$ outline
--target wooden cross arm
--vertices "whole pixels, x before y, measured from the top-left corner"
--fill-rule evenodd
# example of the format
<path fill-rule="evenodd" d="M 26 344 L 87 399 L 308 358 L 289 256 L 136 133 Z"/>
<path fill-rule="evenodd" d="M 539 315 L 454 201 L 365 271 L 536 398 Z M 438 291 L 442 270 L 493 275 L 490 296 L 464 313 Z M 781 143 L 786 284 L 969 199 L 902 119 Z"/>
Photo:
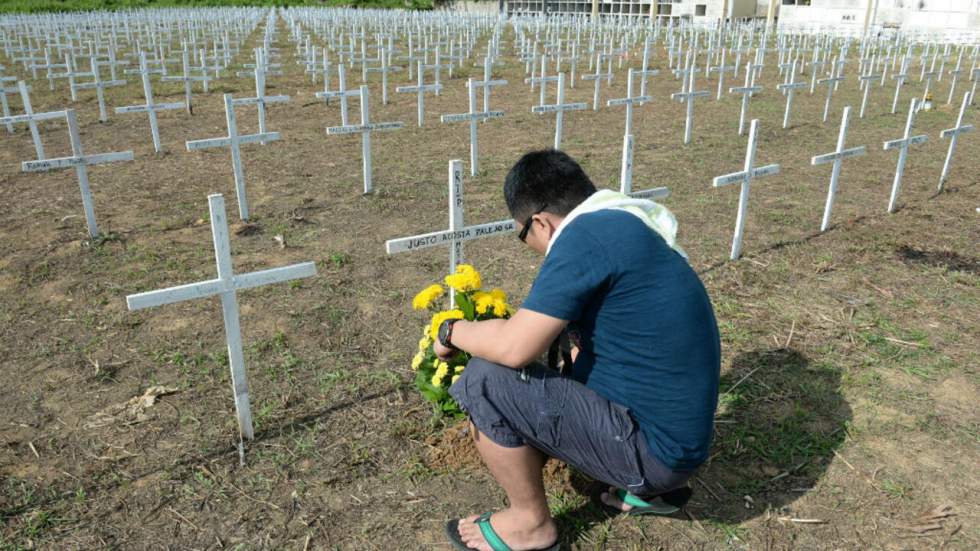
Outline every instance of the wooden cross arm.
<path fill-rule="evenodd" d="M 385 245 L 387 254 L 393 254 L 443 245 L 449 245 L 456 242 L 466 241 L 499 233 L 505 233 L 514 231 L 516 227 L 514 220 L 504 220 L 502 221 L 494 222 L 466 227 L 459 230 L 444 230 L 408 237 L 388 240 Z"/>
<path fill-rule="evenodd" d="M 659 187 L 640 191 L 635 191 L 629 194 L 630 197 L 640 199 L 662 199 L 668 197 L 670 194 L 668 187 Z"/>
<path fill-rule="evenodd" d="M 780 90 L 796 89 L 805 87 L 808 85 L 808 81 L 800 81 L 800 82 L 780 84 L 777 84 L 777 89 Z"/>
<path fill-rule="evenodd" d="M 133 160 L 134 156 L 132 151 L 126 151 L 101 154 L 77 156 L 40 160 L 22 162 L 22 170 L 25 172 L 38 172 L 66 168 L 126 161 Z"/>
<path fill-rule="evenodd" d="M 92 82 L 77 84 L 73 87 L 77 90 L 93 89 L 101 87 L 105 87 L 120 86 L 128 84 L 126 80 L 107 80 L 109 81 Z"/>
<path fill-rule="evenodd" d="M 396 92 L 401 93 L 407 93 L 430 92 L 441 91 L 443 85 L 439 84 L 427 84 L 429 85 L 415 86 L 400 86 L 396 88 Z M 318 93 L 317 96 L 319 97 L 321 93 Z"/>
<path fill-rule="evenodd" d="M 652 101 L 652 96 L 635 96 L 631 98 L 620 98 L 607 100 L 607 106 L 615 106 L 631 104 L 640 104 Z"/>
<path fill-rule="evenodd" d="M 287 95 L 280 95 L 278 96 L 269 96 L 233 99 L 232 102 L 235 105 L 247 105 L 275 103 L 285 103 L 289 101 L 290 97 Z"/>
<path fill-rule="evenodd" d="M 481 87 L 491 87 L 507 85 L 508 84 L 508 80 L 489 80 L 485 81 L 474 81 L 474 86 Z"/>
<path fill-rule="evenodd" d="M 485 120 L 493 118 L 499 118 L 504 116 L 504 111 L 487 111 L 485 112 L 469 113 L 455 114 L 441 115 L 440 120 L 442 123 L 457 122 L 473 120 Z"/>
<path fill-rule="evenodd" d="M 889 140 L 883 143 L 881 148 L 886 151 L 900 147 L 907 147 L 913 145 L 917 145 L 921 143 L 925 143 L 930 138 L 924 134 L 920 134 L 917 136 L 910 136 L 907 138 L 900 138 L 896 140 Z"/>
<path fill-rule="evenodd" d="M 6 117 L 0 117 L 0 124 L 15 123 L 21 123 L 28 122 L 32 120 L 37 121 L 48 120 L 66 117 L 66 111 L 56 111 L 54 112 L 50 112 L 30 114 L 18 115 Z"/>
<path fill-rule="evenodd" d="M 158 290 L 134 294 L 126 297 L 128 309 L 132 311 L 136 310 L 211 296 L 221 293 L 236 290 L 240 290 L 317 275 L 314 262 L 306 262 L 298 264 L 265 270 L 234 276 L 230 279 L 215 279 Z"/>
<path fill-rule="evenodd" d="M 365 125 L 354 125 L 334 127 L 328 127 L 326 131 L 328 135 L 338 135 L 360 133 L 376 131 L 393 130 L 404 127 L 404 122 L 386 122 L 382 123 L 372 123 Z"/>
<path fill-rule="evenodd" d="M 682 101 L 686 100 L 690 98 L 702 97 L 710 95 L 711 93 L 707 91 L 697 91 L 693 92 L 679 92 L 671 94 L 671 99 L 674 100 Z"/>
<path fill-rule="evenodd" d="M 337 98 L 344 96 L 351 97 L 359 97 L 360 93 L 359 89 L 350 89 L 352 90 L 340 91 L 320 92 L 316 92 L 315 97 L 323 99 L 324 98 L 328 99 Z"/>
<path fill-rule="evenodd" d="M 748 87 L 733 87 L 729 88 L 729 93 L 734 93 L 749 94 L 757 92 L 762 90 L 764 88 L 761 86 L 752 86 Z"/>
<path fill-rule="evenodd" d="M 550 104 L 534 106 L 531 107 L 531 113 L 545 113 L 563 111 L 583 110 L 588 108 L 586 103 L 568 103 L 566 104 Z"/>
<path fill-rule="evenodd" d="M 944 139 L 957 134 L 971 132 L 975 130 L 974 125 L 968 124 L 954 128 L 943 130 L 940 137 Z"/>
<path fill-rule="evenodd" d="M 753 169 L 749 175 L 745 170 L 716 177 L 713 180 L 713 187 L 719 187 L 730 184 L 743 182 L 749 179 L 778 173 L 780 168 L 780 164 L 773 164 Z"/>
<path fill-rule="evenodd" d="M 119 107 L 115 108 L 115 112 L 118 114 L 138 112 L 146 112 L 151 110 L 155 111 L 180 109 L 186 108 L 184 102 L 175 102 L 173 103 L 162 103 L 147 105 L 138 105 Z"/>
<path fill-rule="evenodd" d="M 843 150 L 839 152 L 833 152 L 812 157 L 811 161 L 811 165 L 818 165 L 833 162 L 839 159 L 841 160 L 852 157 L 866 155 L 866 149 L 864 145 L 852 148 Z"/>

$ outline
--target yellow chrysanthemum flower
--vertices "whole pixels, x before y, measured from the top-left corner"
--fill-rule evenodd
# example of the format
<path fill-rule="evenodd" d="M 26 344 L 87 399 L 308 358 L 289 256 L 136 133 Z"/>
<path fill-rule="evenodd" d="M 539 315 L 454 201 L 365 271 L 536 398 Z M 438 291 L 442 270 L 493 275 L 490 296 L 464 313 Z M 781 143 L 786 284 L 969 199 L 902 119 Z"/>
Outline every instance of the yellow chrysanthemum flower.
<path fill-rule="evenodd" d="M 465 368 L 465 365 L 458 365 L 460 366 L 456 366 L 454 370 L 455 373 L 458 374 L 462 373 Z"/>
<path fill-rule="evenodd" d="M 443 377 L 448 374 L 449 370 L 449 365 L 445 362 L 437 359 L 436 366 L 436 371 L 435 373 L 441 377 Z"/>
<path fill-rule="evenodd" d="M 426 333 L 419 341 L 418 345 L 420 352 L 426 351 L 433 341 Z"/>
<path fill-rule="evenodd" d="M 462 311 L 458 309 L 447 311 L 440 311 L 433 315 L 429 329 L 429 337 L 434 341 L 438 336 L 438 330 L 443 321 L 450 319 L 463 319 L 464 315 Z"/>
<path fill-rule="evenodd" d="M 441 297 L 445 293 L 445 289 L 440 284 L 433 284 L 419 292 L 413 299 L 412 304 L 414 310 L 424 310 L 430 308 L 435 300 Z"/>
<path fill-rule="evenodd" d="M 440 386 L 441 384 L 442 376 L 441 376 L 437 373 L 435 374 L 434 374 L 431 380 L 431 384 L 434 386 Z"/>
<path fill-rule="evenodd" d="M 507 296 L 506 292 L 498 288 L 493 288 L 489 293 L 493 298 L 494 300 L 507 301 Z"/>
<path fill-rule="evenodd" d="M 472 298 L 474 303 L 476 312 L 481 315 L 486 313 L 493 307 L 494 298 L 491 293 L 480 291 L 478 291 L 473 294 Z"/>
<path fill-rule="evenodd" d="M 513 314 L 514 312 L 513 308 L 509 305 L 503 300 L 494 300 L 492 306 L 494 314 L 501 317 Z"/>
<path fill-rule="evenodd" d="M 457 266 L 456 273 L 445 277 L 445 284 L 459 292 L 476 291 L 481 287 L 481 277 L 478 271 L 472 265 L 466 264 L 461 264 Z"/>
<path fill-rule="evenodd" d="M 451 384 L 455 384 L 456 382 L 460 377 L 460 375 L 454 375 L 451 380 Z"/>
<path fill-rule="evenodd" d="M 414 356 L 412 362 L 411 367 L 413 371 L 418 369 L 424 359 L 424 355 L 420 352 Z"/>

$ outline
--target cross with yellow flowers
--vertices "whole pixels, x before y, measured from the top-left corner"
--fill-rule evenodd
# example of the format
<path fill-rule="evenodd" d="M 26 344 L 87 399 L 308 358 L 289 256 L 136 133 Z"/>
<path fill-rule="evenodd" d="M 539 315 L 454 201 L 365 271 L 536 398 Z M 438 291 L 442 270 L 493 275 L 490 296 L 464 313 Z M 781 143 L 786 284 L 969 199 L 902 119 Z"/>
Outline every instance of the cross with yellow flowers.
<path fill-rule="evenodd" d="M 470 240 L 511 232 L 515 230 L 514 220 L 505 220 L 464 227 L 463 216 L 462 160 L 450 160 L 449 165 L 449 229 L 418 235 L 388 240 L 385 245 L 387 254 L 393 254 L 444 245 L 450 246 L 449 274 L 455 274 L 457 266 L 463 262 L 463 242 Z M 451 307 L 455 307 L 455 297 L 451 295 Z"/>

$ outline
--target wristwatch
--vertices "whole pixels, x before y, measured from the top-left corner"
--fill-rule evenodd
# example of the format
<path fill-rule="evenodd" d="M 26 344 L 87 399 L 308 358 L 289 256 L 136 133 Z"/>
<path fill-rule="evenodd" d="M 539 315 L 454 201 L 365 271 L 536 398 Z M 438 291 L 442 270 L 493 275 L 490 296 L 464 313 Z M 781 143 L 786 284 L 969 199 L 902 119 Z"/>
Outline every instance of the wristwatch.
<path fill-rule="evenodd" d="M 453 318 L 455 319 L 449 319 L 442 322 L 439 327 L 437 336 L 439 341 L 443 346 L 454 350 L 459 350 L 451 342 L 453 327 L 456 322 L 460 321 L 460 319 Z"/>

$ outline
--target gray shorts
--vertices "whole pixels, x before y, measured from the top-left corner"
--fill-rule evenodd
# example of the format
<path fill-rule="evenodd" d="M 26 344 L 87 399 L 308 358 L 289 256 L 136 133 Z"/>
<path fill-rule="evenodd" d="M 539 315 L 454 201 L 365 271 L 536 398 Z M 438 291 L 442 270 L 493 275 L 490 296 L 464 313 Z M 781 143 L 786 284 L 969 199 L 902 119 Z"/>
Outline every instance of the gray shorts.
<path fill-rule="evenodd" d="M 652 455 L 644 435 L 625 407 L 604 398 L 584 385 L 539 364 L 532 364 L 522 369 L 512 369 L 478 358 L 472 358 L 461 377 L 449 390 L 450 394 L 469 415 L 476 428 L 498 445 L 509 447 L 529 445 L 576 468 L 595 479 L 626 490 L 640 497 L 656 495 L 684 486 L 692 471 L 675 471 L 668 468 Z"/>

